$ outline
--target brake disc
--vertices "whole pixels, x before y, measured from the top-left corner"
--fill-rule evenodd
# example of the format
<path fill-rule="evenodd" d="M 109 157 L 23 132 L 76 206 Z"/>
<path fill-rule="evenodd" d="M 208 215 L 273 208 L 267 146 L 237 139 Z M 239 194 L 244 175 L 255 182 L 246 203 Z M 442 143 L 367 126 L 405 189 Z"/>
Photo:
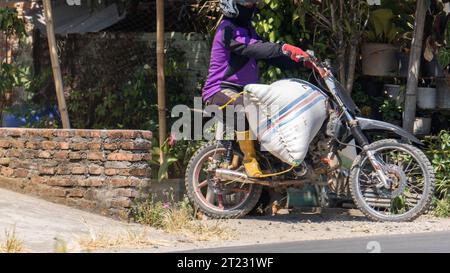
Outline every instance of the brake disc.
<path fill-rule="evenodd" d="M 385 187 L 385 190 L 389 190 L 389 194 L 391 198 L 394 198 L 399 196 L 403 193 L 405 189 L 407 184 L 407 180 L 406 175 L 401 167 L 397 165 L 391 164 L 386 165 L 387 169 L 388 176 L 391 181 L 391 188 L 387 189 Z"/>

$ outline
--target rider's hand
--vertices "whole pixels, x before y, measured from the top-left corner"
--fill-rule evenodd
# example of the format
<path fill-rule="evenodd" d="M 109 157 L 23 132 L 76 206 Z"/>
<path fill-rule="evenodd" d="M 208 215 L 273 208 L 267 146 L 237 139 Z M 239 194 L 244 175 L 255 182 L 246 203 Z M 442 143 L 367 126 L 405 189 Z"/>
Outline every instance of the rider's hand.
<path fill-rule="evenodd" d="M 290 57 L 293 61 L 298 62 L 303 58 L 308 58 L 310 57 L 308 53 L 299 48 L 288 44 L 284 44 L 282 47 L 282 49 L 283 53 Z"/>

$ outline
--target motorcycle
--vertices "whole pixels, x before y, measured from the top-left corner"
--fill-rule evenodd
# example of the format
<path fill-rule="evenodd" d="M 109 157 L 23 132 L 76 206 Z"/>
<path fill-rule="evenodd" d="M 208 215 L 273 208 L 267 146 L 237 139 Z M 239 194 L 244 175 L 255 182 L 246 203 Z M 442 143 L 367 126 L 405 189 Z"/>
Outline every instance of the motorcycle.
<path fill-rule="evenodd" d="M 353 201 L 357 208 L 370 219 L 376 221 L 410 221 L 420 216 L 429 208 L 434 190 L 434 174 L 430 162 L 420 148 L 422 142 L 413 135 L 399 127 L 388 123 L 359 116 L 359 110 L 344 88 L 335 77 L 329 65 L 312 56 L 304 60 L 313 64 L 316 81 L 328 98 L 328 116 L 321 128 L 311 141 L 307 155 L 302 163 L 289 169 L 288 165 L 269 152 L 258 149 L 258 161 L 262 169 L 272 174 L 259 178 L 248 177 L 242 165 L 242 155 L 236 141 L 212 141 L 198 149 L 189 162 L 186 172 L 185 183 L 188 197 L 199 211 L 211 218 L 236 218 L 244 216 L 254 209 L 260 199 L 263 187 L 279 189 L 290 187 L 301 187 L 309 183 L 319 188 L 322 205 L 330 205 L 334 201 L 347 198 Z M 357 154 L 349 170 L 343 167 L 340 151 L 350 146 L 354 148 Z"/>

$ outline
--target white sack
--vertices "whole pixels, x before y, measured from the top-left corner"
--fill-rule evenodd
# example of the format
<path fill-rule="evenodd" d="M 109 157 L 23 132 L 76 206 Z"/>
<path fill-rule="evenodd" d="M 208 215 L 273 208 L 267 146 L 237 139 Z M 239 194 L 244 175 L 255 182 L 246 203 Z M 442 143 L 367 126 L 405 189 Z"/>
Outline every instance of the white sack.
<path fill-rule="evenodd" d="M 303 161 L 306 156 L 310 143 L 318 132 L 322 126 L 327 117 L 327 96 L 319 89 L 313 85 L 305 81 L 294 79 L 278 81 L 270 85 L 252 84 L 245 87 L 244 103 L 247 109 L 255 108 L 259 114 L 257 119 L 252 111 L 247 111 L 247 115 L 252 133 L 257 136 L 261 144 L 262 148 L 268 151 L 281 160 L 292 165 L 299 164 Z"/>

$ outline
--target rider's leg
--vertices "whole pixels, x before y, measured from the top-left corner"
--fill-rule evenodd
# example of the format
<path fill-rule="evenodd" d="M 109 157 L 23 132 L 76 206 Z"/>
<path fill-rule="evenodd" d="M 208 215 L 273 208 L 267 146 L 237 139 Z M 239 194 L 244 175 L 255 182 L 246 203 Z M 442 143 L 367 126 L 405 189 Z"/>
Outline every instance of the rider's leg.
<path fill-rule="evenodd" d="M 253 139 L 250 130 L 250 126 L 245 112 L 243 106 L 243 99 L 240 100 L 242 101 L 238 101 L 235 110 L 236 110 L 235 117 L 236 141 L 238 142 L 240 149 L 244 156 L 243 160 L 243 164 L 246 172 L 249 177 L 259 177 L 262 175 L 262 171 L 260 169 L 259 164 L 256 157 L 256 152 Z"/>
<path fill-rule="evenodd" d="M 238 141 L 241 151 L 244 155 L 243 162 L 246 172 L 249 177 L 258 177 L 262 175 L 262 171 L 260 169 L 259 164 L 256 158 L 256 153 L 253 140 L 251 140 L 250 135 L 250 131 L 243 131 L 239 132 L 236 132 L 237 141 Z"/>
<path fill-rule="evenodd" d="M 244 130 L 238 130 L 236 133 L 237 141 L 242 152 L 244 156 L 243 162 L 246 172 L 249 177 L 258 177 L 263 173 L 260 169 L 259 164 L 256 158 L 256 153 L 254 145 L 254 141 L 250 137 L 249 126 L 244 114 L 240 113 L 234 113 L 234 120 L 234 124 L 235 128 L 241 129 L 238 124 L 241 122 L 240 118 L 244 117 L 245 123 Z M 231 90 L 224 90 L 214 95 L 210 100 L 210 104 L 221 106 L 229 102 L 231 98 L 235 97 L 238 93 Z M 241 96 L 234 100 L 229 105 L 237 106 L 239 105 L 243 106 L 243 97 Z M 229 118 L 233 118 L 233 117 L 226 117 Z"/>

